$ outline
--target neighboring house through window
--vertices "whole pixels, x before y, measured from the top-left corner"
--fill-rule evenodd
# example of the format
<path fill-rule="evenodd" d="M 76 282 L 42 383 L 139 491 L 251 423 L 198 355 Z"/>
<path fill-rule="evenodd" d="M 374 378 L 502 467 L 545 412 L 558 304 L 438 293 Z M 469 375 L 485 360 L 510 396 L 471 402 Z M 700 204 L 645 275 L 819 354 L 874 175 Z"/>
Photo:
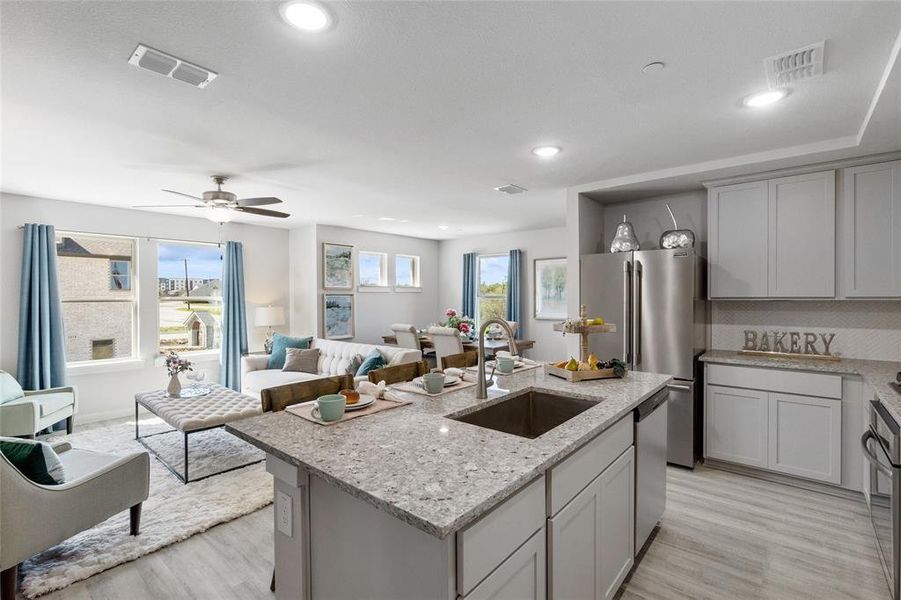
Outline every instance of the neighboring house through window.
<path fill-rule="evenodd" d="M 137 243 L 134 238 L 57 231 L 56 242 L 61 301 L 66 342 L 66 354 L 68 363 L 128 358 L 135 357 L 137 301 L 131 282 L 133 277 Z"/>
<path fill-rule="evenodd" d="M 478 261 L 477 320 L 478 325 L 490 317 L 506 318 L 506 300 L 509 257 L 508 253 L 495 255 L 479 255 Z"/>
<path fill-rule="evenodd" d="M 221 291 L 222 261 L 221 249 L 217 245 L 159 242 L 158 247 L 159 351 L 164 354 L 170 351 L 189 352 L 215 350 L 221 346 L 221 323 L 222 301 Z"/>

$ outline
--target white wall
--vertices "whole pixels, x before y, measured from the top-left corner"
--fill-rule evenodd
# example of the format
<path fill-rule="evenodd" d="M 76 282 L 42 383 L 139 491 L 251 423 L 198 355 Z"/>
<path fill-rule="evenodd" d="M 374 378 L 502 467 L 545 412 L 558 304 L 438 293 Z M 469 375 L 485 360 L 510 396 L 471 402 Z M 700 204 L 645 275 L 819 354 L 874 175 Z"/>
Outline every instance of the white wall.
<path fill-rule="evenodd" d="M 533 261 L 537 258 L 555 258 L 567 256 L 567 231 L 565 227 L 553 228 L 497 234 L 441 241 L 439 247 L 439 317 L 449 307 L 460 309 L 462 298 L 462 255 L 468 252 L 476 252 L 482 254 L 503 253 L 516 248 L 522 250 L 522 313 L 524 318 L 519 335 L 525 339 L 536 340 L 535 348 L 528 353 L 532 358 L 540 360 L 561 360 L 567 351 L 563 335 L 552 330 L 553 321 L 534 319 L 533 294 Z"/>
<path fill-rule="evenodd" d="M 290 230 L 289 238 L 290 272 L 290 294 L 289 319 L 292 336 L 318 335 L 318 273 L 317 269 L 318 259 L 316 237 L 316 225 L 311 224 Z"/>
<path fill-rule="evenodd" d="M 382 343 L 382 336 L 390 333 L 390 325 L 394 323 L 410 323 L 421 327 L 439 320 L 438 304 L 438 241 L 386 234 L 340 227 L 317 225 L 316 230 L 315 254 L 316 258 L 316 297 L 315 302 L 318 325 L 316 335 L 322 335 L 322 272 L 321 250 L 323 242 L 354 245 L 353 256 L 356 278 L 357 274 L 357 257 L 359 251 L 383 252 L 388 254 L 388 291 L 369 292 L 354 291 L 355 334 L 354 341 L 362 343 Z M 420 257 L 421 292 L 395 292 L 393 286 L 395 275 L 395 254 L 415 255 Z M 308 312 L 309 305 L 304 300 L 303 305 Z M 309 318 L 305 311 L 303 319 Z"/>
<path fill-rule="evenodd" d="M 81 405 L 77 419 L 82 422 L 132 414 L 134 393 L 165 387 L 167 378 L 164 367 L 157 364 L 157 269 L 155 243 L 147 237 L 207 242 L 219 242 L 219 225 L 202 218 L 180 217 L 139 211 L 3 194 L 0 198 L 0 277 L 4 283 L 0 292 L 0 344 L 5 349 L 0 360 L 3 369 L 15 373 L 18 326 L 18 306 L 22 234 L 17 227 L 25 223 L 51 224 L 62 230 L 135 236 L 139 238 L 137 259 L 139 316 L 138 360 L 115 365 L 90 365 L 81 370 L 70 369 L 69 382 L 79 387 Z M 261 350 L 266 330 L 253 325 L 254 307 L 268 304 L 289 306 L 288 230 L 239 224 L 226 224 L 222 232 L 222 240 L 243 241 L 246 296 L 250 350 Z M 218 357 L 212 356 L 197 365 L 206 370 L 208 380 L 218 380 Z"/>

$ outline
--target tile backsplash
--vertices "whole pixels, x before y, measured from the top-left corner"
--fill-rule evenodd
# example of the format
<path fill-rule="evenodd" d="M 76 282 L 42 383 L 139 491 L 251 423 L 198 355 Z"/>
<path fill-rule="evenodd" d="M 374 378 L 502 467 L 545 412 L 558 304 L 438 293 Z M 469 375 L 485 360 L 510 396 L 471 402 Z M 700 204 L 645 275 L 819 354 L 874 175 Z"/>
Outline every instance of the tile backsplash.
<path fill-rule="evenodd" d="M 831 349 L 834 354 L 850 358 L 901 361 L 901 301 L 713 301 L 712 305 L 711 328 L 712 344 L 713 349 L 738 350 L 743 346 L 745 329 L 763 330 L 799 331 L 836 334 Z"/>

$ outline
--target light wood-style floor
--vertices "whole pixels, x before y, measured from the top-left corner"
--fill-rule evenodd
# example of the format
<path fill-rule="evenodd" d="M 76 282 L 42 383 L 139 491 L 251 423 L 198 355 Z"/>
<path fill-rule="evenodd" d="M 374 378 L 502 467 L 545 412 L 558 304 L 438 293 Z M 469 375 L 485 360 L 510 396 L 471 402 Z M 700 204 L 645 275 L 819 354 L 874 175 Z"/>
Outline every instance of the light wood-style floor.
<path fill-rule="evenodd" d="M 654 541 L 619 596 L 623 600 L 718 599 L 830 600 L 835 599 L 887 600 L 888 592 L 877 556 L 864 503 L 701 467 L 693 471 L 669 468 L 667 513 Z M 269 589 L 272 565 L 272 508 L 267 508 L 43 597 L 48 600 L 153 599 L 273 599 Z"/>

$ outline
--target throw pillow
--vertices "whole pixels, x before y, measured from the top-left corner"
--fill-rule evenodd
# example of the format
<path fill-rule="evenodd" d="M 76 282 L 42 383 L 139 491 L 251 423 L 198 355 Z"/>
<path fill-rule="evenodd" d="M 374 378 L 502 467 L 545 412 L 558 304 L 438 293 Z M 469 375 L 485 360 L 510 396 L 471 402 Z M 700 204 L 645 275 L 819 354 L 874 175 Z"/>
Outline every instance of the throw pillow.
<path fill-rule="evenodd" d="M 12 401 L 17 400 L 24 397 L 24 392 L 19 384 L 12 375 L 4 371 L 0 371 L 0 405 Z"/>
<path fill-rule="evenodd" d="M 318 374 L 318 364 L 320 352 L 318 349 L 287 348 L 285 361 L 283 371 L 305 372 L 314 374 Z"/>
<path fill-rule="evenodd" d="M 357 372 L 362 364 L 364 359 L 360 354 L 356 354 L 351 358 L 346 370 L 347 375 L 355 376 Z"/>
<path fill-rule="evenodd" d="M 283 369 L 285 361 L 285 352 L 287 348 L 309 348 L 313 337 L 300 338 L 287 336 L 276 333 L 273 333 L 273 339 L 272 352 L 269 357 L 267 369 Z"/>
<path fill-rule="evenodd" d="M 65 470 L 58 456 L 51 446 L 45 442 L 33 440 L 4 437 L 0 439 L 0 452 L 27 478 L 36 483 L 44 485 L 57 485 L 65 482 Z"/>
<path fill-rule="evenodd" d="M 360 377 L 368 375 L 369 372 L 386 366 L 385 360 L 381 354 L 377 349 L 373 349 L 371 353 L 366 357 L 354 376 Z"/>

